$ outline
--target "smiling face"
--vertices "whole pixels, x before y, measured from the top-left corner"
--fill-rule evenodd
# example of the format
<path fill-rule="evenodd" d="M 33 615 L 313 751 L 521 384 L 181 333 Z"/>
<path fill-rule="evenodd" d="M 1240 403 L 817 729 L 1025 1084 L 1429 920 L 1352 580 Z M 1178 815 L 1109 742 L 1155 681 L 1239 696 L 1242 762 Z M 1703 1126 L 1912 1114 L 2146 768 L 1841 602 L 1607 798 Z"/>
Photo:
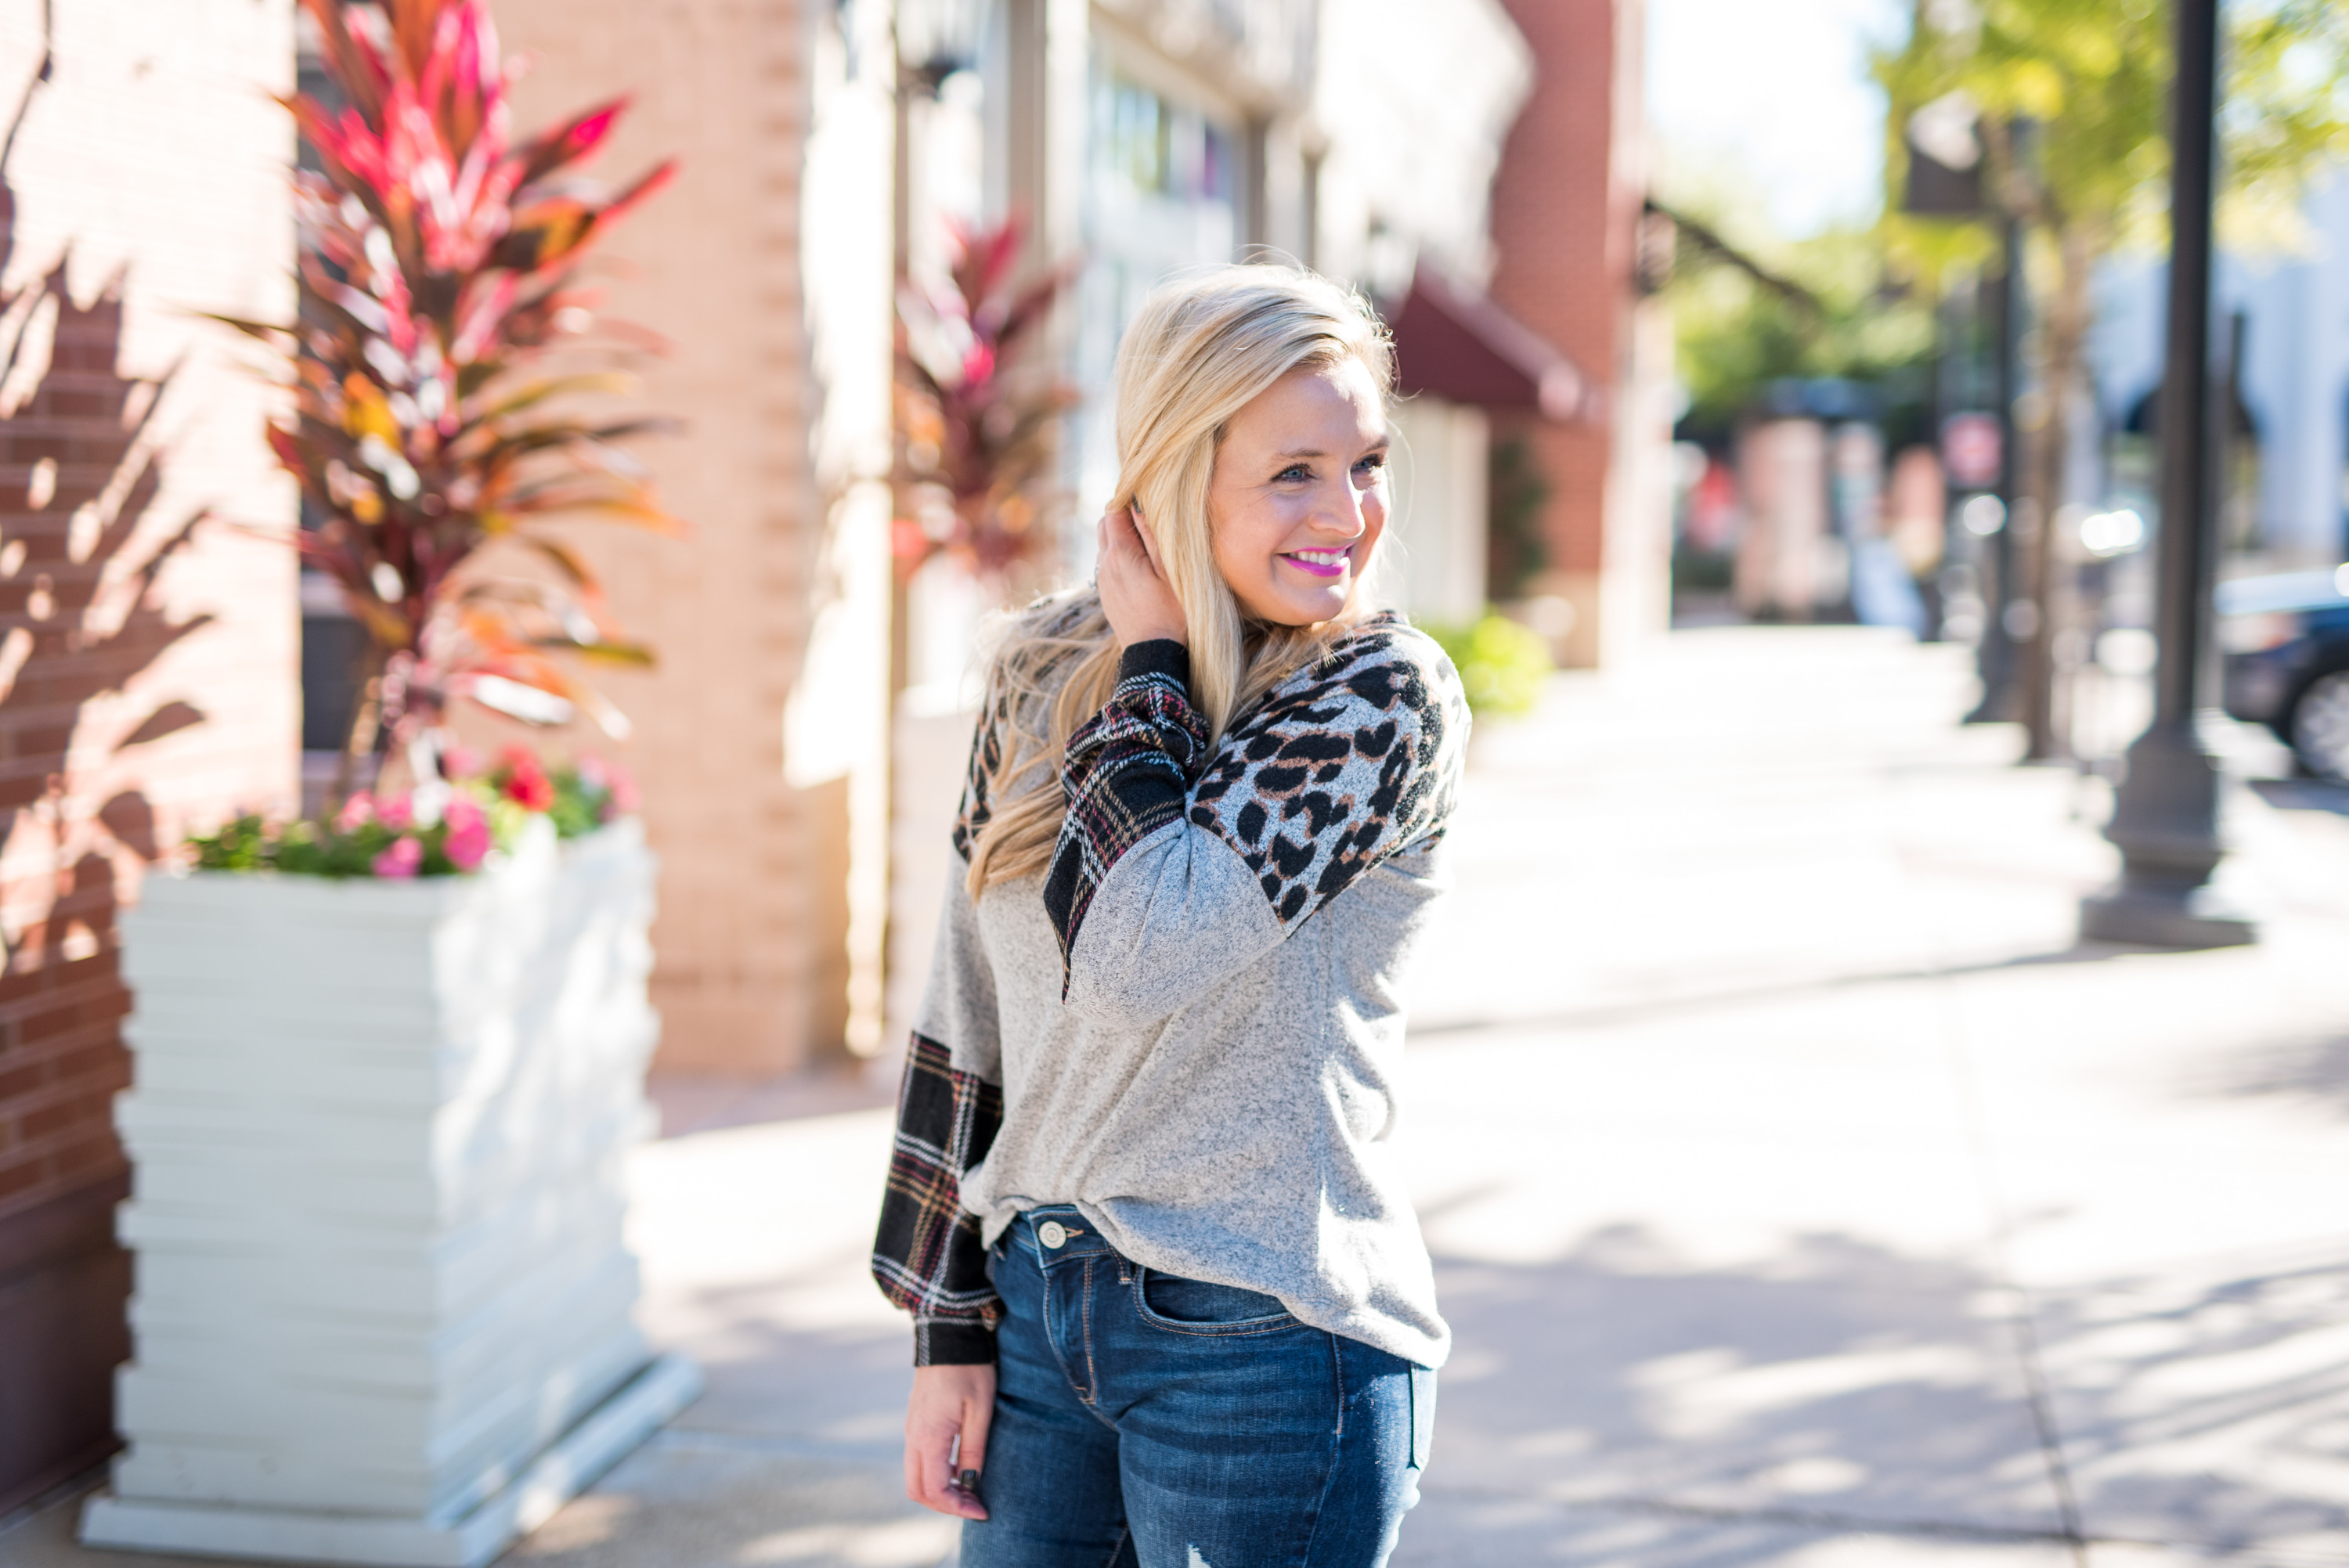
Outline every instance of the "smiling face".
<path fill-rule="evenodd" d="M 1385 459 L 1390 440 L 1382 399 L 1367 366 L 1350 358 L 1334 366 L 1294 369 L 1235 415 L 1217 450 L 1209 493 L 1213 555 L 1218 572 L 1247 614 L 1264 623 L 1301 627 L 1331 620 L 1349 606 L 1388 519 Z"/>

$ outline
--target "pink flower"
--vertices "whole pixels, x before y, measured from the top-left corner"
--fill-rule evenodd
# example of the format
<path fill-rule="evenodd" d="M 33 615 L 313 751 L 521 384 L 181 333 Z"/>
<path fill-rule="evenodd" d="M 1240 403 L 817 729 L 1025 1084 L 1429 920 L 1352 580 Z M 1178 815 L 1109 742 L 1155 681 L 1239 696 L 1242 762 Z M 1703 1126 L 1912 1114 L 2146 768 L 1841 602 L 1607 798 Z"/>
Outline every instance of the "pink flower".
<path fill-rule="evenodd" d="M 461 872 L 471 872 L 480 867 L 492 843 L 487 817 L 478 803 L 467 797 L 458 796 L 450 801 L 444 819 L 447 830 L 442 847 L 450 861 Z"/>
<path fill-rule="evenodd" d="M 637 802 L 634 784 L 625 769 L 593 754 L 580 756 L 575 765 L 579 781 L 586 791 L 604 795 L 598 809 L 598 820 L 605 824 L 635 810 Z"/>
<path fill-rule="evenodd" d="M 346 798 L 334 820 L 335 831 L 346 834 L 352 833 L 375 820 L 376 812 L 373 798 L 367 790 L 357 790 Z"/>
<path fill-rule="evenodd" d="M 502 793 L 530 811 L 542 812 L 551 810 L 554 803 L 555 794 L 554 786 L 536 757 L 524 748 L 509 748 L 503 758 L 507 773 Z"/>
<path fill-rule="evenodd" d="M 631 775 L 617 764 L 606 764 L 610 813 L 615 816 L 634 814 L 639 808 L 640 800 L 638 792 Z"/>
<path fill-rule="evenodd" d="M 397 832 L 405 831 L 412 822 L 412 812 L 409 796 L 404 792 L 388 799 L 374 802 L 375 816 L 383 825 Z"/>
<path fill-rule="evenodd" d="M 379 878 L 411 878 L 417 875 L 420 867 L 423 853 L 421 842 L 413 837 L 401 837 L 377 856 L 372 864 L 373 874 Z"/>

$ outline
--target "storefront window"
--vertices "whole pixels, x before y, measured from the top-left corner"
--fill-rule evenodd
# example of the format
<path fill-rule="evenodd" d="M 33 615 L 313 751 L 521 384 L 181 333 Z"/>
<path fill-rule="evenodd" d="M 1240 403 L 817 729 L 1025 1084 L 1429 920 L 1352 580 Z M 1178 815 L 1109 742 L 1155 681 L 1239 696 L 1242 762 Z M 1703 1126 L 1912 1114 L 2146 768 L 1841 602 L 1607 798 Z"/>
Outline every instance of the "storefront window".
<path fill-rule="evenodd" d="M 1104 50 L 1093 61 L 1083 223 L 1088 264 L 1081 292 L 1081 322 L 1075 356 L 1077 378 L 1093 398 L 1072 420 L 1080 525 L 1070 531 L 1076 567 L 1087 566 L 1093 536 L 1089 521 L 1115 481 L 1116 459 L 1106 399 L 1118 340 L 1133 314 L 1156 284 L 1185 269 L 1234 259 L 1237 242 L 1237 123 L 1218 109 L 1143 80 Z"/>
<path fill-rule="evenodd" d="M 1229 205 L 1232 198 L 1232 137 L 1214 121 L 1112 70 L 1099 78 L 1097 118 L 1101 127 L 1102 160 L 1109 176 L 1122 180 L 1135 193 L 1185 203 L 1206 202 Z"/>

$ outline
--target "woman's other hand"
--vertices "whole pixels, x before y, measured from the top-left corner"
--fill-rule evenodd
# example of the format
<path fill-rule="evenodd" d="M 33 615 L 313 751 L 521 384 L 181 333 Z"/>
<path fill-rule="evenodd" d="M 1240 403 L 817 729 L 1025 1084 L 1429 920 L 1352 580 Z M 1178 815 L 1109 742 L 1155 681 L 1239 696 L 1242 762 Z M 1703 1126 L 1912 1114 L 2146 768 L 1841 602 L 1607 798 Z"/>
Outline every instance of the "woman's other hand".
<path fill-rule="evenodd" d="M 1138 509 L 1113 509 L 1104 513 L 1099 524 L 1097 583 L 1104 612 L 1121 649 L 1154 639 L 1187 643 L 1187 628 L 1182 606 L 1158 564 Z"/>
<path fill-rule="evenodd" d="M 945 1515 L 980 1520 L 988 1516 L 976 1494 L 957 1483 L 960 1473 L 983 1471 L 985 1448 L 996 1390 L 997 1372 L 993 1364 L 917 1367 L 907 1415 L 905 1459 L 906 1494 L 910 1500 Z"/>

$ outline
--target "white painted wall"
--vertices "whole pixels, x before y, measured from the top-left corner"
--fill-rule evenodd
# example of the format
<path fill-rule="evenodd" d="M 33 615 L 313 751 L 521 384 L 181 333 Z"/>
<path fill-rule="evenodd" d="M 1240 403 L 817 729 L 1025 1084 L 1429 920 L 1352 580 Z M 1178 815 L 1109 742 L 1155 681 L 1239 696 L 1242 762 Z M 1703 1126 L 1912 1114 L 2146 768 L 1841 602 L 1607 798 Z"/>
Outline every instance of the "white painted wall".
<path fill-rule="evenodd" d="M 849 803 L 849 1048 L 863 1056 L 881 1049 L 891 800 L 888 779 L 892 426 L 894 63 L 887 15 L 881 6 L 844 7 L 815 32 L 810 64 L 811 111 L 801 191 L 801 265 L 815 405 L 807 432 L 816 498 L 825 513 L 815 587 L 815 615 L 802 671 L 784 707 L 785 780 L 798 789 L 845 779 Z"/>
<path fill-rule="evenodd" d="M 1476 620 L 1485 607 L 1486 523 L 1489 427 L 1485 411 L 1424 395 L 1401 403 L 1394 412 L 1388 538 L 1381 546 L 1375 585 L 1382 600 L 1403 610 L 1417 622 L 1464 625 Z"/>
<path fill-rule="evenodd" d="M 1497 0 L 1323 0 L 1312 116 L 1330 139 L 1320 175 L 1320 258 L 1322 268 L 1392 293 L 1407 284 L 1412 256 L 1423 247 L 1468 279 L 1480 283 L 1490 273 L 1489 193 L 1503 139 L 1533 87 L 1532 53 Z M 1373 239 L 1374 220 L 1385 232 Z"/>
<path fill-rule="evenodd" d="M 2344 469 L 2349 469 L 2349 178 L 2337 170 L 2313 182 L 2303 206 L 2307 230 L 2299 253 L 2221 252 L 2214 290 L 2213 349 L 2223 352 L 2230 316 L 2240 308 L 2249 316 L 2242 392 L 2261 439 L 2261 522 L 2276 564 L 2331 564 L 2349 554 L 2344 534 Z M 2096 287 L 2097 318 L 2088 348 L 2100 411 L 2108 428 L 2116 428 L 2161 378 L 2166 325 L 2167 264 L 2155 254 L 2119 257 L 2102 271 Z"/>

